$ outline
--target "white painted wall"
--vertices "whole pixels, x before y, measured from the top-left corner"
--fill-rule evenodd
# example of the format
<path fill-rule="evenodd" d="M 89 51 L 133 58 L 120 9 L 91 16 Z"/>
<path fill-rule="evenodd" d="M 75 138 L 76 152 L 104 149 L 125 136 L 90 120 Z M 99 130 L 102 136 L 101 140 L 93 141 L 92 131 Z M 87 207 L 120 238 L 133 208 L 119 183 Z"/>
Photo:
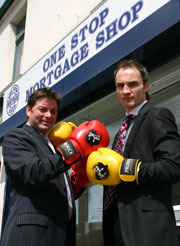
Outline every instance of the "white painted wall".
<path fill-rule="evenodd" d="M 28 1 L 27 10 L 27 17 L 25 39 L 24 49 L 23 64 L 23 73 L 42 57 L 68 34 L 76 27 L 86 18 L 89 16 L 92 9 L 96 7 L 102 0 L 92 0 L 88 1 L 80 0 L 55 0 L 51 1 L 47 0 L 32 0 Z"/>
<path fill-rule="evenodd" d="M 22 64 L 20 73 L 23 74 L 35 64 L 39 60 L 68 34 L 74 29 L 85 19 L 89 16 L 91 12 L 103 0 L 92 0 L 88 1 L 80 0 L 51 0 L 53 1 L 45 0 L 15 0 L 13 5 L 4 17 L 0 21 L 0 88 L 0 92 L 9 85 L 12 81 L 13 70 L 15 50 L 16 26 L 26 14 L 26 23 Z"/>

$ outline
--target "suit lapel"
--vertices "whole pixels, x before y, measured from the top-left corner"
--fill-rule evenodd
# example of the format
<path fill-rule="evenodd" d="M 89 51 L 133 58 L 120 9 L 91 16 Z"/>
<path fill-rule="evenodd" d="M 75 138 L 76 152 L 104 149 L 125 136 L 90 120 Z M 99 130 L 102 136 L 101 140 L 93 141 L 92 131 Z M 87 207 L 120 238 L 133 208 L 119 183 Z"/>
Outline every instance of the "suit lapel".
<path fill-rule="evenodd" d="M 26 124 L 23 127 L 28 133 L 33 135 L 35 139 L 35 141 L 39 142 L 39 143 L 44 145 L 46 147 L 54 154 L 54 153 L 42 135 L 41 135 L 32 127 Z M 57 179 L 57 177 L 51 180 L 50 183 L 56 185 L 62 194 L 62 188 L 60 187 L 64 187 L 63 190 L 63 196 L 64 194 L 64 189 L 66 186 L 63 172 L 62 174 L 59 175 Z M 66 170 L 65 175 L 66 175 L 70 190 L 72 197 L 73 213 L 75 213 L 75 203 L 73 193 L 72 186 L 71 186 L 68 172 Z"/>
<path fill-rule="evenodd" d="M 126 145 L 124 151 L 124 156 L 129 156 L 130 150 L 131 152 L 132 143 L 133 143 L 136 136 L 137 135 L 140 128 L 144 120 L 146 115 L 152 106 L 148 103 L 146 103 L 139 112 L 137 116 L 134 121 L 134 123 L 132 127 L 131 131 L 127 140 Z"/>
<path fill-rule="evenodd" d="M 37 142 L 39 142 L 47 147 L 48 147 L 48 148 L 51 152 L 52 153 L 54 154 L 53 150 L 51 149 L 44 137 L 40 134 L 39 133 L 36 129 L 31 126 L 30 126 L 26 124 L 22 127 L 25 129 L 25 130 L 34 136 Z"/>

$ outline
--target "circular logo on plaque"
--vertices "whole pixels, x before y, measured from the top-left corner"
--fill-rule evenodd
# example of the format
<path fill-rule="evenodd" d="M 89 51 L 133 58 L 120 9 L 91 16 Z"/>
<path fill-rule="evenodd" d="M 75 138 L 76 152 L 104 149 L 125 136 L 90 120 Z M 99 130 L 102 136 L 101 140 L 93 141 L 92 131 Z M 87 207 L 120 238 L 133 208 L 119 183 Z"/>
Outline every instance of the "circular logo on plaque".
<path fill-rule="evenodd" d="M 7 113 L 9 116 L 12 116 L 16 110 L 19 100 L 19 87 L 16 85 L 14 85 L 11 89 L 8 96 L 7 103 L 6 107 Z"/>

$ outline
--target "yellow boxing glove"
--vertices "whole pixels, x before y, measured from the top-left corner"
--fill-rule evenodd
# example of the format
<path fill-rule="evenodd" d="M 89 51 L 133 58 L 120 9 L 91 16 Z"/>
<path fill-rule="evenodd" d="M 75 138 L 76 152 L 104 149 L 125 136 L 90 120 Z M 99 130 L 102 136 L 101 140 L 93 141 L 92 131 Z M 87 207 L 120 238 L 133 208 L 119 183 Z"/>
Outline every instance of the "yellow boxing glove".
<path fill-rule="evenodd" d="M 88 178 L 91 182 L 95 184 L 106 185 L 118 185 L 121 181 L 130 182 L 136 181 L 137 185 L 138 183 L 138 171 L 141 163 L 139 160 L 135 159 L 127 159 L 125 158 L 121 155 L 115 152 L 114 150 L 106 148 L 100 148 L 96 151 L 92 152 L 89 156 L 87 160 L 87 165 L 86 169 Z"/>
<path fill-rule="evenodd" d="M 57 147 L 63 143 L 68 140 L 70 135 L 75 128 L 77 128 L 77 127 L 74 123 L 70 122 L 59 122 L 50 132 L 48 136 L 48 137 L 53 145 L 56 147 Z"/>

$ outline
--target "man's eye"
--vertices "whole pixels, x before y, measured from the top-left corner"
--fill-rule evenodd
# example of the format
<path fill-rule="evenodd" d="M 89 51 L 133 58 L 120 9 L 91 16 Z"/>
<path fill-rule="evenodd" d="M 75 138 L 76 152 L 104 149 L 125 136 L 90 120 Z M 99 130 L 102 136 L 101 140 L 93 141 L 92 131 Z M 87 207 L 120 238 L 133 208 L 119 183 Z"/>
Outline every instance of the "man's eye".
<path fill-rule="evenodd" d="M 118 89 L 122 89 L 124 86 L 124 84 L 117 84 L 116 87 Z"/>
<path fill-rule="evenodd" d="M 42 112 L 46 112 L 46 109 L 44 108 L 39 108 L 39 111 Z"/>
<path fill-rule="evenodd" d="M 137 82 L 133 82 L 131 83 L 130 83 L 129 87 L 132 88 L 136 87 L 137 86 Z"/>
<path fill-rule="evenodd" d="M 53 110 L 52 109 L 51 114 L 56 115 L 57 113 L 57 111 L 56 110 Z"/>
<path fill-rule="evenodd" d="M 41 112 L 45 112 L 45 109 L 40 109 Z"/>

